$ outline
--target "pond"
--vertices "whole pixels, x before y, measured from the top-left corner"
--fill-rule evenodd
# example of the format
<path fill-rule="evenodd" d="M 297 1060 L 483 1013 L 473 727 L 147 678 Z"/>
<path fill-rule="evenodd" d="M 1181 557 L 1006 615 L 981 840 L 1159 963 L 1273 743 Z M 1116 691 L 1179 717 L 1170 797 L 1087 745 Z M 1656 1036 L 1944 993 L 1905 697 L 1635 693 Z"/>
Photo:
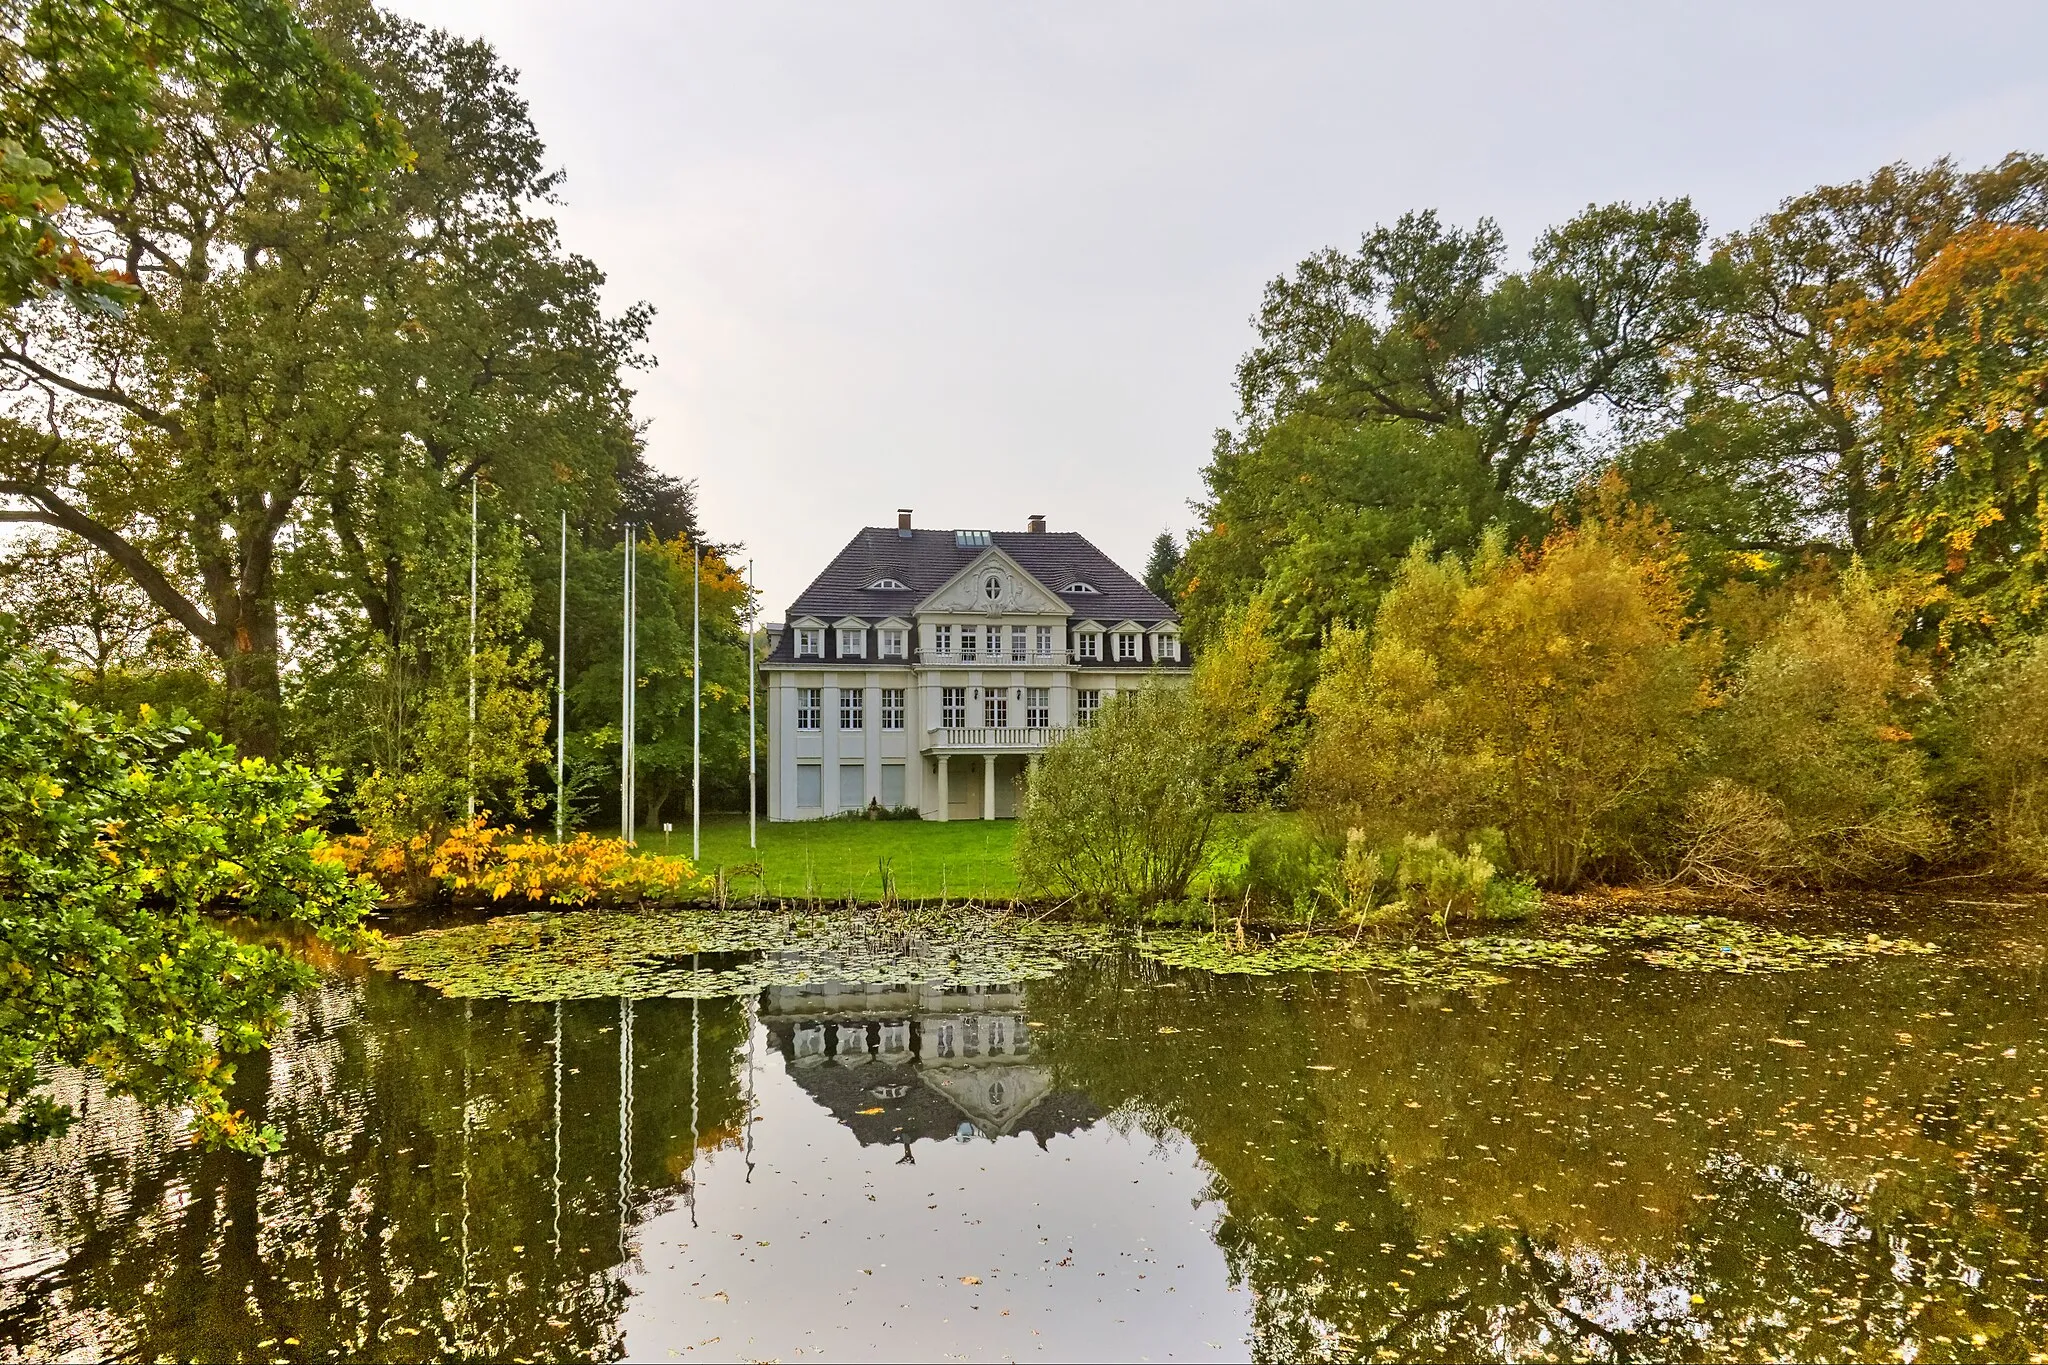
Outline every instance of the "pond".
<path fill-rule="evenodd" d="M 65 1138 L 0 1160 L 0 1356 L 244 1359 L 592 1358 L 679 1359 L 2022 1359 L 2048 1348 L 2048 1040 L 2043 1039 L 2044 907 L 1954 904 L 1863 910 L 1850 931 L 1910 929 L 1941 949 L 1770 974 L 1686 970 L 1627 951 L 1575 965 L 1502 968 L 1500 983 L 1446 991 L 1359 972 L 1220 976 L 1122 950 L 1090 953 L 1037 980 L 750 983 L 701 999 L 462 1000 L 354 961 L 331 963 L 268 1059 L 243 1064 L 238 1101 L 279 1128 L 285 1145 L 267 1160 L 195 1151 L 180 1140 L 180 1116 L 143 1110 L 67 1079 L 86 1116 Z"/>

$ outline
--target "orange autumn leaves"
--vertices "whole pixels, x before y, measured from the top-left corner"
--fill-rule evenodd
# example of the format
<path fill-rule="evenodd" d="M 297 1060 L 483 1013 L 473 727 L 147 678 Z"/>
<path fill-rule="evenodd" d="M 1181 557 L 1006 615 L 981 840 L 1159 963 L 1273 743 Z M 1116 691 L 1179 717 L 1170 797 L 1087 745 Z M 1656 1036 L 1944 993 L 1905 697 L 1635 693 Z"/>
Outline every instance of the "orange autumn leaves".
<path fill-rule="evenodd" d="M 2025 226 L 1992 223 L 1964 233 L 1938 252 L 1893 302 L 1853 312 L 1844 322 L 1844 342 L 1853 354 L 1847 372 L 1856 397 L 1874 406 L 1884 431 L 1881 483 L 1891 538 L 1937 583 L 1936 590 L 1968 624 L 1997 634 L 2016 622 L 2039 620 L 2048 606 L 2048 232 Z"/>
<path fill-rule="evenodd" d="M 705 884 L 689 858 L 638 854 L 619 839 L 600 839 L 583 832 L 560 844 L 503 827 L 489 826 L 481 816 L 437 836 L 422 833 L 405 840 L 360 833 L 329 841 L 326 854 L 353 874 L 367 876 L 390 895 L 416 895 L 424 882 L 462 900 L 522 900 L 572 905 L 620 901 L 673 900 Z"/>

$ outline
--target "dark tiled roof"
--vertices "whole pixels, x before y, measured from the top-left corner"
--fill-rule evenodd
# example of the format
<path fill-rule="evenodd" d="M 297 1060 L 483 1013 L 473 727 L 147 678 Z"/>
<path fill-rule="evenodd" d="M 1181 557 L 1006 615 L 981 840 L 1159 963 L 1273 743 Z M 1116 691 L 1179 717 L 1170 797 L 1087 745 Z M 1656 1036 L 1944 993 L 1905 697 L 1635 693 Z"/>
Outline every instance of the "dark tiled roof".
<path fill-rule="evenodd" d="M 917 604 L 985 553 L 985 546 L 959 547 L 953 530 L 919 529 L 905 539 L 895 527 L 862 529 L 792 605 L 789 620 L 810 616 L 830 622 L 852 615 L 873 622 L 891 615 L 907 619 Z M 1176 618 L 1178 614 L 1084 537 L 1074 532 L 988 532 L 989 540 L 1054 594 L 1077 580 L 1094 585 L 1098 594 L 1062 594 L 1077 619 L 1093 619 L 1108 625 L 1131 619 L 1147 625 Z M 869 584 L 891 577 L 905 584 L 906 590 L 871 591 Z"/>

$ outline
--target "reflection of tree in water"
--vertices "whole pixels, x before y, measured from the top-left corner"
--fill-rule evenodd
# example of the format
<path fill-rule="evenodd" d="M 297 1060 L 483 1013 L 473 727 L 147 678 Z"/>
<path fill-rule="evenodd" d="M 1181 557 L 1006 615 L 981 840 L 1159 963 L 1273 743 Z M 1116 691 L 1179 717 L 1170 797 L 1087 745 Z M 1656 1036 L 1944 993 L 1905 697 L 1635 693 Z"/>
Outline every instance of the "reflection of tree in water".
<path fill-rule="evenodd" d="M 244 1062 L 236 1101 L 276 1125 L 286 1145 L 269 1160 L 199 1152 L 180 1142 L 178 1119 L 102 1103 L 65 1144 L 23 1153 L 6 1175 L 17 1196 L 0 1209 L 0 1245 L 37 1247 L 45 1263 L 10 1280 L 0 1303 L 0 1349 L 211 1358 L 249 1353 L 404 1360 L 442 1354 L 620 1356 L 621 1277 L 635 1225 L 684 1192 L 694 1150 L 737 1143 L 742 1126 L 737 1052 L 746 1042 L 746 1007 L 739 1002 L 585 1001 L 556 1006 L 451 1001 L 385 976 L 334 978 L 301 1005 L 270 1059 Z M 632 1029 L 630 1072 L 621 1072 L 622 1023 Z"/>
<path fill-rule="evenodd" d="M 1033 985 L 1033 1016 L 1058 1022 L 1042 1049 L 1058 1079 L 1156 1134 L 1186 1133 L 1214 1173 L 1218 1238 L 1236 1278 L 1255 1293 L 1253 1349 L 1259 1358 L 1866 1357 L 2022 1357 L 2048 1343 L 2048 1284 L 2036 1277 L 2043 1224 L 2044 1057 L 2004 1057 L 2005 1043 L 2032 1037 L 2039 1009 L 2030 982 L 1944 979 L 1922 964 L 1894 963 L 1777 978 L 1539 973 L 1478 1003 L 1374 992 L 1364 979 L 1327 977 L 1258 982 L 1177 974 L 1158 986 L 1142 964 L 1112 964 Z"/>

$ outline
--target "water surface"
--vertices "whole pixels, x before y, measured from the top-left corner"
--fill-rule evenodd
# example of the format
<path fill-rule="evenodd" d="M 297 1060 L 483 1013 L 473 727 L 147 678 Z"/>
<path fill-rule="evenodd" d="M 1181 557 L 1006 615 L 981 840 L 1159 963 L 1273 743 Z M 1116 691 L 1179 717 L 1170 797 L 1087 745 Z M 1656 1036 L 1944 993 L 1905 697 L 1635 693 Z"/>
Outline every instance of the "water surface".
<path fill-rule="evenodd" d="M 70 1079 L 87 1115 L 66 1139 L 0 1160 L 0 1357 L 848 1359 L 1622 1358 L 2021 1359 L 2048 1347 L 2042 943 L 2037 908 L 1951 905 L 1912 925 L 1944 951 L 1765 977 L 1661 970 L 1620 955 L 1597 969 L 1511 970 L 1509 984 L 1466 995 L 1390 989 L 1358 974 L 1220 978 L 1115 956 L 1027 984 L 774 987 L 741 999 L 467 1003 L 350 963 L 334 964 L 268 1060 L 244 1063 L 238 1101 L 282 1131 L 285 1149 L 268 1159 L 201 1153 L 180 1142 L 181 1117 L 109 1101 Z"/>

